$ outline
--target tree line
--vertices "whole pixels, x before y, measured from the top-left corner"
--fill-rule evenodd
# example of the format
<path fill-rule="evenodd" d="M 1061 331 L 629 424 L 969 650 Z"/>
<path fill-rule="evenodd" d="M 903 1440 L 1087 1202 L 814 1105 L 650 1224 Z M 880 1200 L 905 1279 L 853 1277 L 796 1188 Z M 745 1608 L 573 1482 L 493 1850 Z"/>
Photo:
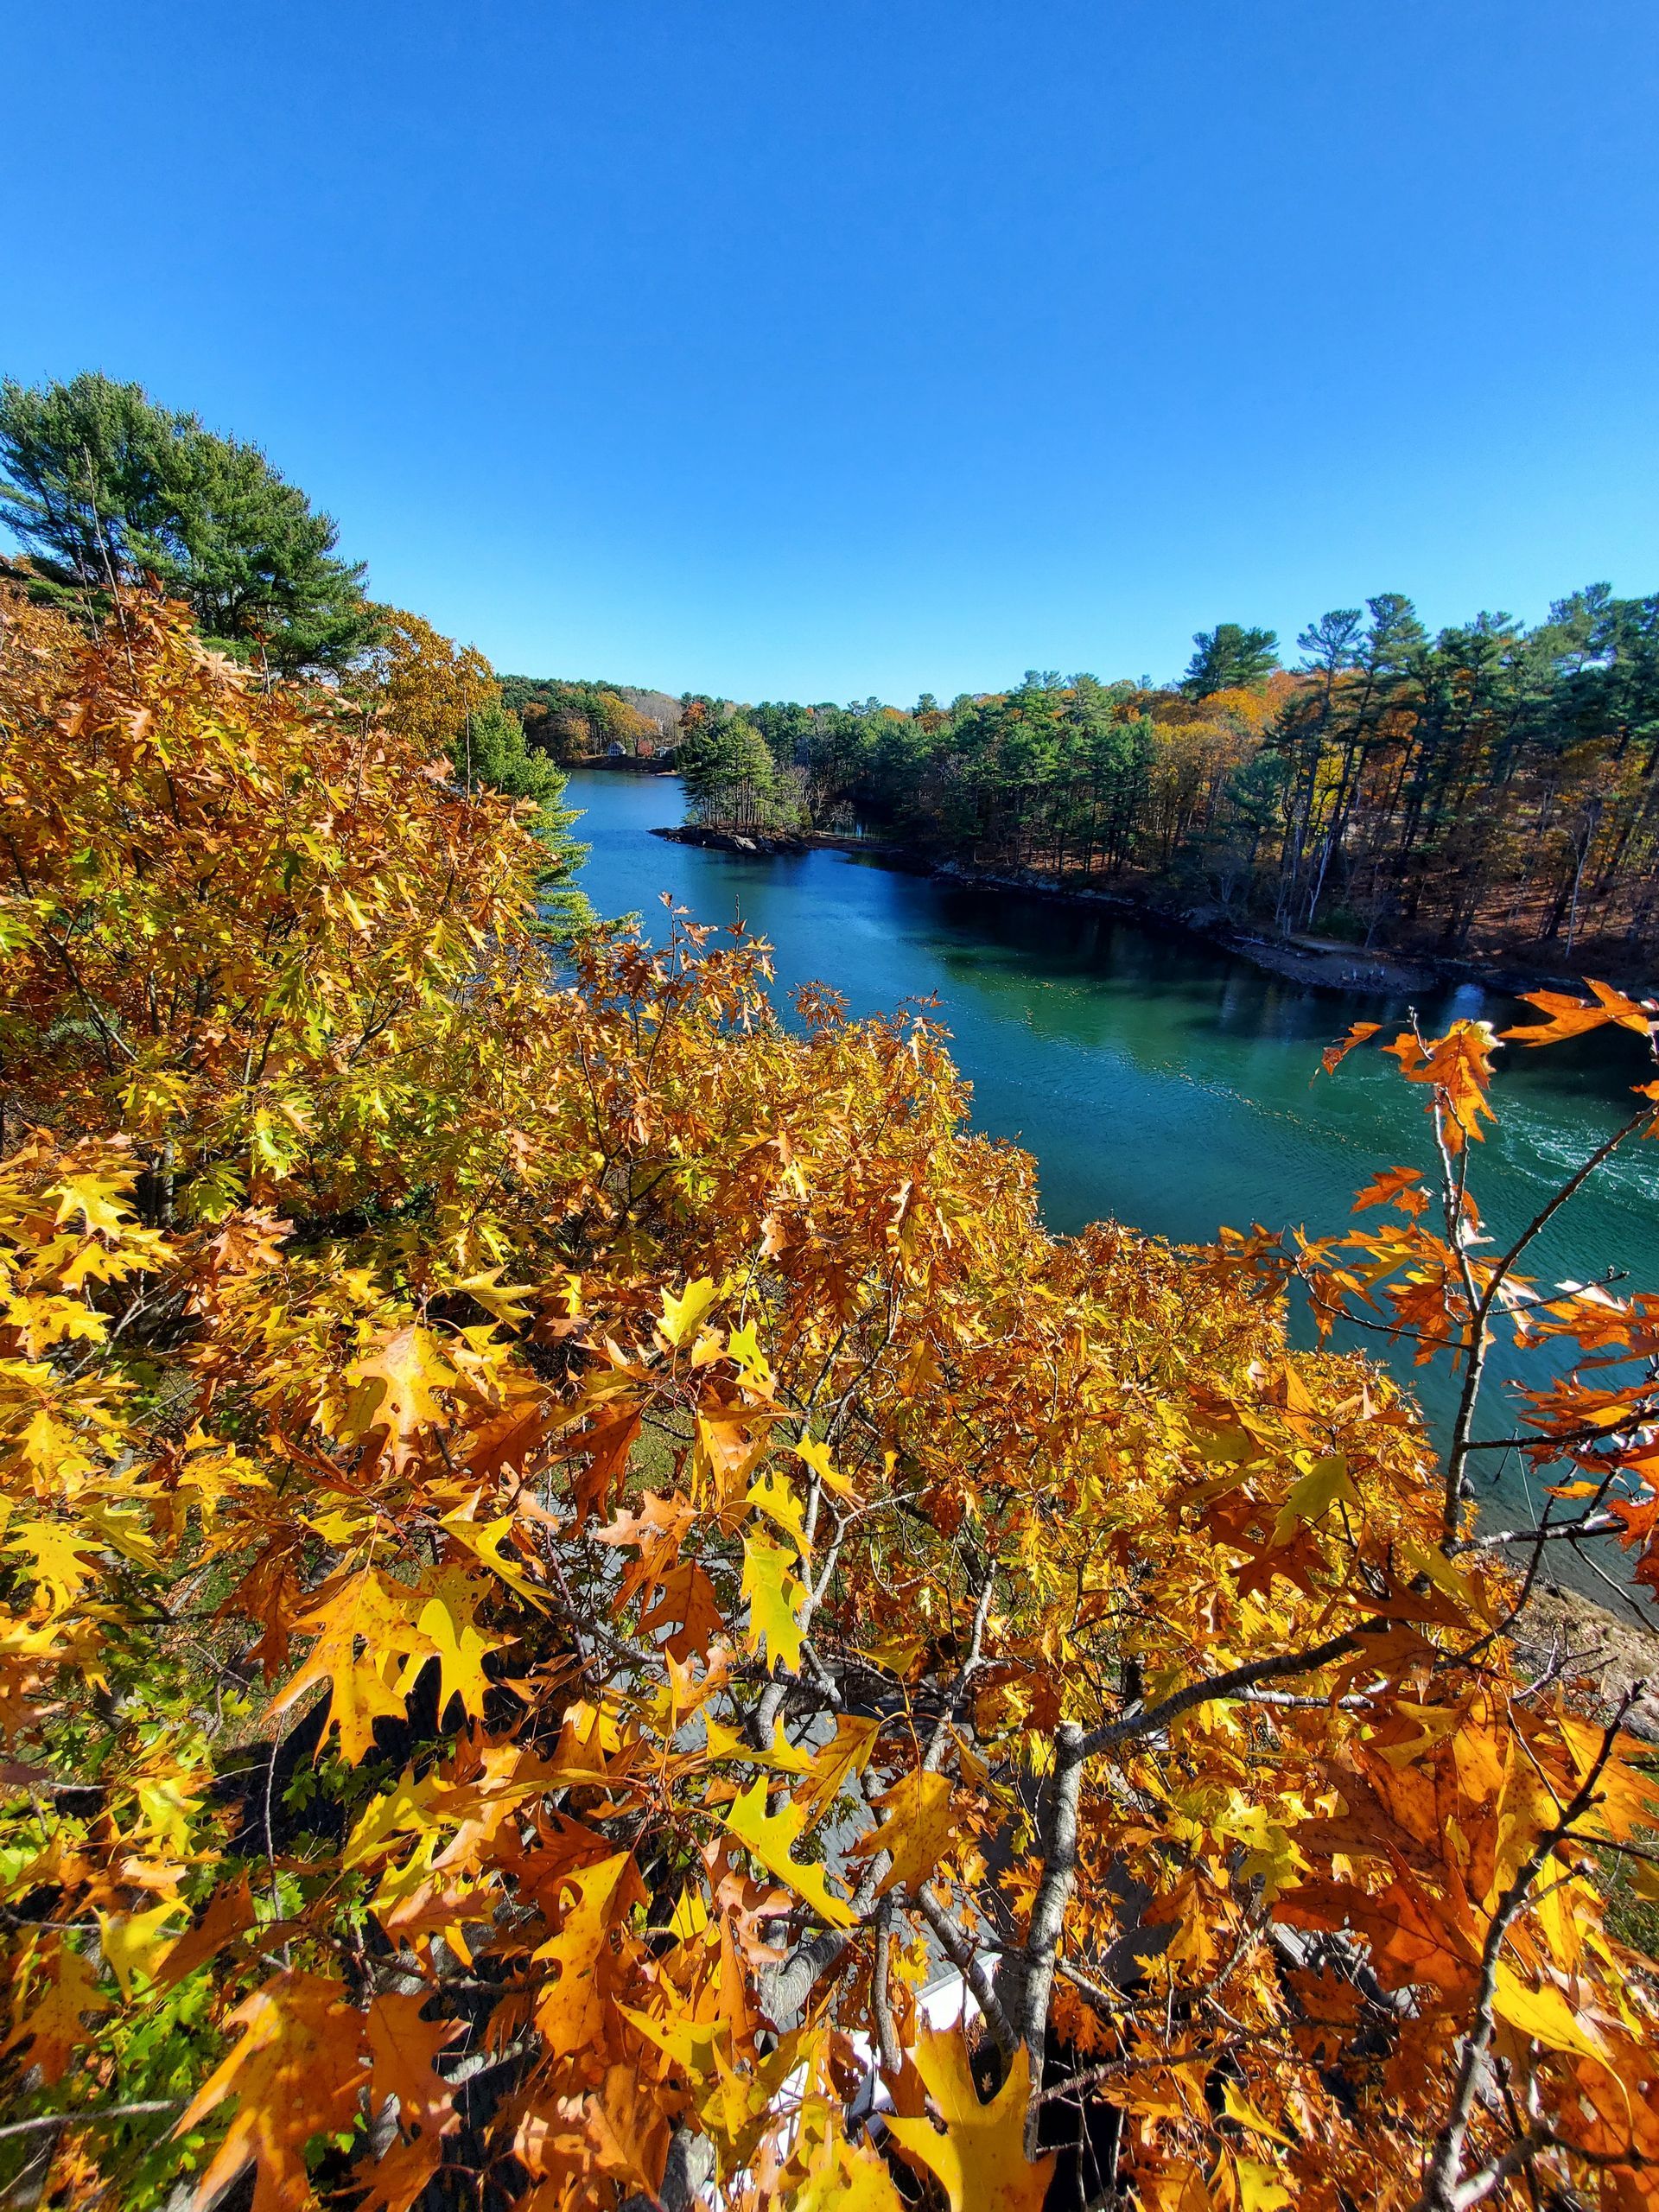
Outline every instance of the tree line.
<path fill-rule="evenodd" d="M 704 700 L 682 735 L 693 810 L 701 818 L 874 832 L 988 872 L 1026 871 L 1073 885 L 1122 885 L 1299 932 L 1452 952 L 1529 946 L 1627 959 L 1645 954 L 1659 937 L 1659 595 L 1624 599 L 1596 584 L 1560 601 L 1532 628 L 1497 613 L 1429 634 L 1409 600 L 1395 593 L 1327 613 L 1300 632 L 1294 666 L 1281 665 L 1274 632 L 1228 623 L 1200 634 L 1184 679 L 1166 686 L 1031 671 L 1014 690 L 898 709 L 874 698 L 846 707 L 767 702 L 736 711 Z"/>

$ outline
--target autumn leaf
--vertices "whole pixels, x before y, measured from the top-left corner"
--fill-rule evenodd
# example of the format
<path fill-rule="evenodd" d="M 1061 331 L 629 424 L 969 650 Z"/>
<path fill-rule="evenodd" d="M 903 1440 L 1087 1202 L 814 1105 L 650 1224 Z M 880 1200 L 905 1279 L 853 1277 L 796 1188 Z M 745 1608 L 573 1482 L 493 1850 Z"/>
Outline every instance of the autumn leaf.
<path fill-rule="evenodd" d="M 339 1726 L 340 1755 L 353 1763 L 361 1758 L 372 1743 L 375 1719 L 401 1717 L 404 1707 L 390 1679 L 397 1661 L 406 1657 L 419 1630 L 412 1616 L 416 1594 L 370 1567 L 325 1586 L 294 1623 L 297 1631 L 315 1638 L 310 1654 L 269 1710 L 273 1716 L 286 1713 L 321 1682 L 329 1683 L 328 1719 Z"/>
<path fill-rule="evenodd" d="M 406 1465 L 418 1433 L 447 1419 L 437 1391 L 453 1387 L 457 1378 L 431 1331 L 415 1324 L 393 1331 L 372 1354 L 360 1358 L 346 1372 L 351 1389 L 341 1426 L 341 1435 L 348 1441 L 362 1440 L 378 1431 L 386 1437 L 395 1469 Z"/>
<path fill-rule="evenodd" d="M 1533 1988 L 1501 1958 L 1497 1966 L 1491 2005 L 1497 2016 L 1524 2036 L 1540 2042 L 1548 2049 L 1588 2058 L 1599 2064 L 1611 2064 L 1614 2058 L 1605 2041 L 1587 2024 L 1559 1990 L 1547 1983 Z"/>
<path fill-rule="evenodd" d="M 860 1856 L 889 1853 L 893 1862 L 878 1885 L 878 1895 L 899 1885 L 913 1893 L 926 1881 L 952 1839 L 951 1785 L 946 1775 L 918 1768 L 904 1776 L 874 1800 L 887 1816 L 878 1827 L 859 1838 L 852 1847 Z"/>
<path fill-rule="evenodd" d="M 1594 997 L 1592 1001 L 1579 1001 L 1565 994 L 1545 990 L 1522 994 L 1522 1001 L 1550 1017 L 1544 1024 L 1516 1026 L 1501 1033 L 1504 1040 L 1536 1047 L 1564 1041 L 1611 1023 L 1646 1036 L 1659 1014 L 1653 1003 L 1632 1001 L 1613 988 L 1593 979 L 1585 979 Z"/>
<path fill-rule="evenodd" d="M 719 1295 L 716 1283 L 704 1276 L 688 1282 L 683 1294 L 677 1296 L 664 1288 L 661 1295 L 661 1318 L 658 1325 L 670 1347 L 678 1349 L 695 1332 L 698 1324 Z"/>
<path fill-rule="evenodd" d="M 585 2132 L 600 2171 L 635 2183 L 654 2200 L 661 2188 L 670 2140 L 669 2117 L 635 2065 L 617 2062 L 607 2068 L 601 2088 L 588 2099 L 585 2118 Z"/>
<path fill-rule="evenodd" d="M 1379 1023 L 1356 1021 L 1342 1039 L 1326 1048 L 1321 1057 L 1321 1070 L 1332 1075 L 1349 1052 L 1376 1034 L 1381 1027 Z"/>
<path fill-rule="evenodd" d="M 804 1559 L 809 1552 L 802 1502 L 790 1484 L 776 1469 L 771 1469 L 753 1484 L 747 1495 L 747 1504 L 764 1514 L 789 1536 Z"/>
<path fill-rule="evenodd" d="M 27 1983 L 20 1978 L 14 1986 L 14 2022 L 0 2052 L 22 2050 L 24 2065 L 39 2069 L 44 2082 L 54 2087 L 74 2058 L 84 2056 L 88 2037 L 85 2017 L 111 2012 L 113 2000 L 99 1987 L 89 1962 L 60 1937 L 48 1953 L 43 1974 L 38 1955 L 31 1963 Z"/>
<path fill-rule="evenodd" d="M 1381 1204 L 1393 1204 L 1413 1216 L 1423 1211 L 1430 1201 L 1423 1187 L 1421 1170 L 1409 1166 L 1397 1166 L 1380 1172 L 1357 1196 L 1350 1211 L 1358 1212 Z"/>
<path fill-rule="evenodd" d="M 1040 2212 L 1055 2163 L 1052 2152 L 1033 2163 L 1025 2157 L 1025 2132 L 1030 2081 L 1027 2055 L 1022 2044 L 1010 2063 L 1001 2087 L 988 2105 L 980 2101 L 966 2048 L 958 2032 L 924 2029 L 912 2052 L 913 2063 L 944 2126 L 942 2134 L 928 2119 L 891 2118 L 887 2130 L 907 2156 L 938 2177 L 953 2212 Z"/>
<path fill-rule="evenodd" d="M 290 2212 L 312 2202 L 304 2146 L 315 2134 L 349 2132 L 355 2118 L 359 2090 L 369 2075 L 363 2054 L 364 2018 L 351 2006 L 344 1984 L 293 1970 L 271 1979 L 231 2013 L 226 2024 L 241 2037 L 196 2093 L 175 2126 L 175 2136 L 185 2137 L 232 2095 L 238 2101 L 230 2126 L 196 2188 L 200 2202 L 209 2202 L 251 2165 L 254 2168 L 252 2212 Z"/>
<path fill-rule="evenodd" d="M 694 1559 L 678 1562 L 664 1577 L 650 1607 L 639 1615 L 639 1628 L 648 1634 L 665 1625 L 672 1626 L 673 1632 L 664 1639 L 663 1649 L 681 1662 L 697 1654 L 706 1654 L 715 1638 L 723 1632 L 726 1624 L 716 1591 L 705 1570 Z"/>
<path fill-rule="evenodd" d="M 1491 1055 L 1498 1041 L 1490 1022 L 1459 1020 L 1441 1038 L 1421 1042 L 1414 1032 L 1403 1032 L 1385 1050 L 1397 1059 L 1408 1080 L 1433 1085 L 1436 1099 L 1445 1102 L 1444 1134 L 1447 1149 L 1456 1156 L 1467 1141 L 1484 1138 L 1480 1121 L 1494 1119 L 1488 1096 L 1492 1073 Z"/>
<path fill-rule="evenodd" d="M 1288 1542 L 1300 1527 L 1319 1522 L 1338 1501 L 1357 1509 L 1360 1500 L 1350 1474 L 1346 1457 L 1338 1453 L 1322 1458 L 1293 1485 L 1275 1520 L 1270 1541 L 1275 1546 Z"/>
<path fill-rule="evenodd" d="M 154 1980 L 163 1966 L 176 1938 L 161 1933 L 167 1921 L 176 1916 L 181 1908 L 174 1899 L 165 1899 L 154 1906 L 137 1912 L 111 1915 L 99 1910 L 97 1915 L 104 1957 L 115 1975 L 124 1999 L 130 1998 L 135 1972 Z"/>
<path fill-rule="evenodd" d="M 808 1823 L 800 1806 L 785 1803 L 776 1815 L 766 1812 L 767 1782 L 760 1776 L 734 1801 L 726 1815 L 726 1827 L 773 1875 L 807 1901 L 827 1927 L 851 1927 L 855 1918 L 849 1909 L 829 1890 L 823 1866 L 795 1861 L 791 1852 Z"/>
<path fill-rule="evenodd" d="M 428 1657 L 436 1657 L 441 1666 L 437 1711 L 441 1719 L 453 1698 L 459 1698 L 467 1714 L 476 1719 L 482 1716 L 490 1684 L 481 1662 L 503 1640 L 480 1632 L 474 1618 L 485 1588 L 478 1578 L 454 1567 L 438 1570 L 416 1618 L 415 1628 L 423 1643 L 411 1651 L 397 1690 L 406 1695 Z"/>
<path fill-rule="evenodd" d="M 796 1554 L 759 1533 L 745 1535 L 741 1594 L 749 1603 L 749 1618 L 745 1638 L 747 1649 L 758 1655 L 764 1644 L 769 1669 L 775 1672 L 779 1662 L 793 1673 L 799 1670 L 803 1632 L 798 1613 L 806 1596 L 805 1588 L 793 1573 Z"/>
<path fill-rule="evenodd" d="M 810 2171 L 792 2202 L 791 2212 L 903 2212 L 902 2201 L 880 2157 L 866 2145 L 852 2145 L 835 2139 L 826 2146 L 825 2155 Z"/>
<path fill-rule="evenodd" d="M 366 2017 L 365 2035 L 371 2059 L 370 2110 L 378 2113 L 390 2099 L 397 2100 L 399 2124 L 405 2135 L 442 2133 L 461 2125 L 448 2085 L 435 2071 L 435 2060 L 462 2031 L 460 2022 L 423 2018 L 430 2000 L 424 1990 L 408 1993 L 380 1993 L 372 2001 Z"/>
<path fill-rule="evenodd" d="M 810 1827 L 827 1811 L 849 1783 L 868 1765 L 881 1728 L 879 1719 L 842 1713 L 837 1716 L 833 1738 L 813 1754 L 794 1801 L 802 1812 L 804 1825 Z"/>
<path fill-rule="evenodd" d="M 37 1591 L 53 1613 L 61 1613 L 75 1603 L 92 1577 L 88 1562 L 96 1557 L 99 1547 L 93 1538 L 68 1522 L 54 1519 L 34 1519 L 18 1523 L 4 1548 L 21 1562 L 19 1571 Z"/>
<path fill-rule="evenodd" d="M 550 2053 L 558 2057 L 598 2042 L 602 2035 L 608 1989 L 606 1970 L 611 1928 L 640 1897 L 640 1885 L 631 1854 L 625 1851 L 563 1876 L 562 1884 L 574 1891 L 573 1900 L 563 1911 L 557 1931 L 533 1954 L 537 1961 L 556 1968 L 556 1977 L 545 1985 L 534 2009 L 537 2025 Z"/>
<path fill-rule="evenodd" d="M 855 1488 L 850 1478 L 836 1466 L 827 1446 L 819 1440 L 804 1437 L 791 1447 L 796 1454 L 828 1489 L 842 1498 L 850 1500 L 855 1496 Z"/>

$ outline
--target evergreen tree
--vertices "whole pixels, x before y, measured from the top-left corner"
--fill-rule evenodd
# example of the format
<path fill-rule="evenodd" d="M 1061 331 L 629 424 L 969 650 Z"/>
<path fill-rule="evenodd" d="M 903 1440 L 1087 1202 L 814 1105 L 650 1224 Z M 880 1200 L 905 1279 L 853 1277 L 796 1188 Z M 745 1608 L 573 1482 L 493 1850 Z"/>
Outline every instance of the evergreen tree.
<path fill-rule="evenodd" d="M 1189 696 L 1204 697 L 1223 690 L 1245 687 L 1260 682 L 1278 665 L 1277 632 L 1263 628 L 1246 628 L 1236 623 L 1223 622 L 1211 632 L 1193 633 L 1196 650 L 1180 686 Z"/>
<path fill-rule="evenodd" d="M 86 372 L 69 382 L 28 388 L 10 378 L 0 385 L 0 518 L 35 555 L 49 594 L 102 603 L 112 590 L 149 574 L 188 605 L 204 635 L 288 674 L 309 667 L 340 668 L 372 640 L 375 624 L 363 593 L 365 569 L 336 558 L 337 528 L 252 445 L 208 433 L 197 416 L 157 407 L 140 386 Z"/>

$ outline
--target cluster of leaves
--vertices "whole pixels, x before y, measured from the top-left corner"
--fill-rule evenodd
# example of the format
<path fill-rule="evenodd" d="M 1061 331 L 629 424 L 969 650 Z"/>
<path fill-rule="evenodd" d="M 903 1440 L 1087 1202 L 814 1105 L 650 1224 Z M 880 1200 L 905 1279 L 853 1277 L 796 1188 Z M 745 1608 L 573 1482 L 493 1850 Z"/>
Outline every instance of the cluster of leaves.
<path fill-rule="evenodd" d="M 546 854 L 537 887 L 545 914 L 568 930 L 590 924 L 593 915 L 572 880 L 587 850 L 569 836 L 577 815 L 563 806 L 567 781 L 546 751 L 529 744 L 521 716 L 505 702 L 504 686 L 475 646 L 458 647 L 420 617 L 403 610 L 381 607 L 376 646 L 353 668 L 346 690 L 378 719 L 385 728 L 423 758 L 447 756 L 464 791 L 486 787 L 510 798 L 531 803 L 524 820 Z"/>
<path fill-rule="evenodd" d="M 92 645 L 37 609 L 8 607 L 1 658 L 7 1147 L 0 1169 L 1 1926 L 9 1980 L 7 2156 L 41 2202 L 145 2205 L 249 2187 L 257 2212 L 309 2206 L 842 2206 L 1277 2208 L 1659 2201 L 1659 2002 L 1605 1923 L 1598 1880 L 1609 1853 L 1649 1877 L 1659 1789 L 1628 1737 L 1576 1715 L 1560 1676 L 1520 1678 L 1508 1642 L 1519 1592 L 1398 1392 L 1357 1356 L 1287 1347 L 1287 1274 L 1466 1363 L 1504 1315 L 1601 1363 L 1531 1406 L 1529 1439 L 1586 1537 L 1605 1522 L 1652 1572 L 1648 1394 L 1606 1379 L 1650 1356 L 1651 1302 L 1528 1290 L 1479 1254 L 1466 1170 L 1488 1095 L 1490 1032 L 1399 1042 L 1438 1132 L 1440 1216 L 1400 1170 L 1388 1230 L 1290 1256 L 1261 1234 L 1183 1253 L 1106 1225 L 1070 1242 L 1044 1233 L 1027 1160 L 969 1132 L 964 1084 L 924 1017 L 852 1023 L 823 992 L 774 1018 L 762 948 L 682 922 L 664 946 L 593 931 L 556 964 L 534 906 L 542 854 L 506 800 L 462 786 L 388 719 L 246 684 L 165 608 L 136 601 Z M 1649 1015 L 1613 995 L 1545 1008 L 1553 1032 Z"/>

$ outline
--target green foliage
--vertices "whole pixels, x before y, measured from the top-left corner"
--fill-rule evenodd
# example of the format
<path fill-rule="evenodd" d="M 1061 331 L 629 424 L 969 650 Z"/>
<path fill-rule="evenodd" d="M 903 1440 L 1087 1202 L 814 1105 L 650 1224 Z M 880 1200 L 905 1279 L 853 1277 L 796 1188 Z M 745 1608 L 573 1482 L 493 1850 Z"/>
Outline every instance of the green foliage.
<path fill-rule="evenodd" d="M 0 387 L 0 518 L 39 556 L 47 587 L 102 604 L 111 590 L 147 574 L 188 602 L 203 634 L 287 673 L 309 667 L 339 668 L 373 639 L 374 622 L 363 594 L 364 568 L 335 558 L 337 528 L 252 445 L 208 433 L 196 416 L 162 409 L 137 385 L 86 372 L 68 382 L 28 388 L 10 378 Z"/>
<path fill-rule="evenodd" d="M 685 785 L 692 817 L 702 823 L 744 831 L 794 830 L 804 824 L 802 778 L 790 768 L 781 768 L 757 722 L 741 713 L 720 719 L 698 702 L 696 712 L 687 710 L 676 760 Z"/>
<path fill-rule="evenodd" d="M 569 833 L 580 814 L 563 806 L 567 779 L 544 752 L 529 747 L 521 720 L 497 701 L 488 701 L 470 717 L 463 774 L 470 787 L 486 786 L 508 798 L 531 802 L 538 811 L 526 824 L 549 856 L 542 883 L 543 896 L 560 922 L 568 925 L 592 919 L 584 897 L 570 881 L 588 849 L 572 841 Z"/>
<path fill-rule="evenodd" d="M 1276 632 L 1225 621 L 1211 632 L 1194 633 L 1196 651 L 1184 676 L 1181 689 L 1191 696 L 1201 698 L 1222 690 L 1253 684 L 1264 679 L 1278 664 Z"/>

